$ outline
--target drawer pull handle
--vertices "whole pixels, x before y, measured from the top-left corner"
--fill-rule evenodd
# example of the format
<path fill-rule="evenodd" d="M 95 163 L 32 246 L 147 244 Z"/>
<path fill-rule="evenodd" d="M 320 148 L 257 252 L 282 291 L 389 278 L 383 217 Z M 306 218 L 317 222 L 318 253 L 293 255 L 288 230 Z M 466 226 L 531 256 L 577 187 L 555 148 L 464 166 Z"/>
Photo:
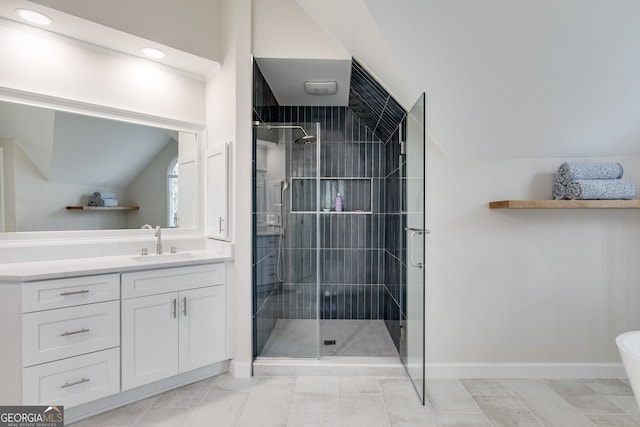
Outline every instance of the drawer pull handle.
<path fill-rule="evenodd" d="M 84 383 L 91 381 L 89 380 L 91 379 L 83 378 L 80 380 L 72 383 L 68 383 L 68 382 L 61 386 L 60 388 L 66 388 Z"/>
<path fill-rule="evenodd" d="M 91 329 L 84 328 L 79 330 L 70 332 L 65 332 L 59 335 L 62 336 L 68 336 L 83 333 L 89 332 L 90 330 Z"/>
<path fill-rule="evenodd" d="M 183 297 L 183 314 L 186 318 L 187 314 L 187 298 L 185 297 Z"/>
<path fill-rule="evenodd" d="M 176 318 L 177 314 L 177 299 L 174 298 L 172 301 L 172 309 L 171 314 L 173 318 Z"/>
<path fill-rule="evenodd" d="M 80 290 L 78 291 L 69 291 L 60 293 L 60 296 L 67 296 L 81 294 L 89 293 L 91 291 L 87 290 Z"/>

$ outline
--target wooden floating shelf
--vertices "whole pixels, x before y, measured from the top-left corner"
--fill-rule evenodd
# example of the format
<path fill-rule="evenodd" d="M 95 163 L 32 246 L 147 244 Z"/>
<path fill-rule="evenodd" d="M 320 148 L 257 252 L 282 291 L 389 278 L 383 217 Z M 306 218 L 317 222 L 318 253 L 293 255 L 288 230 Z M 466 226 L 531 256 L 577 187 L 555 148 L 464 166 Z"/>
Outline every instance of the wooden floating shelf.
<path fill-rule="evenodd" d="M 138 206 L 124 206 L 110 207 L 88 206 L 66 206 L 66 210 L 72 210 L 95 211 L 129 211 L 138 210 L 141 208 Z"/>
<path fill-rule="evenodd" d="M 489 202 L 489 209 L 640 209 L 640 200 L 505 200 L 501 201 L 495 201 Z"/>

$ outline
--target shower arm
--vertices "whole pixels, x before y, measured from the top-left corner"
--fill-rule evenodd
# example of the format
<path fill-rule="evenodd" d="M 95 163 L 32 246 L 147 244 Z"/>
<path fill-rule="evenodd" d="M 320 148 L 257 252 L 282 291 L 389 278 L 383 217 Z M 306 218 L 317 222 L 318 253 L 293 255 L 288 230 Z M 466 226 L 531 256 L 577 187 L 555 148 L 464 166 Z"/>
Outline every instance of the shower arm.
<path fill-rule="evenodd" d="M 297 129 L 301 130 L 304 134 L 304 135 L 308 137 L 309 136 L 306 131 L 302 126 L 292 125 L 266 125 L 266 129 Z"/>

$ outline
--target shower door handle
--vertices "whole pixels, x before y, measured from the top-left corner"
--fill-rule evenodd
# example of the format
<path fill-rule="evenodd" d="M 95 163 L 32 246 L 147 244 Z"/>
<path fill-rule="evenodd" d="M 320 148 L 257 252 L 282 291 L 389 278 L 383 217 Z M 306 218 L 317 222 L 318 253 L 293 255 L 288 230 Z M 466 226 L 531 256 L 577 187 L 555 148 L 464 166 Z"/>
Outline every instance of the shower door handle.
<path fill-rule="evenodd" d="M 421 262 L 414 262 L 413 257 L 413 250 L 412 250 L 414 238 L 417 235 L 422 235 L 429 234 L 431 230 L 405 227 L 405 231 L 411 231 L 410 239 L 408 247 L 409 257 L 409 261 L 411 265 L 417 268 L 423 268 L 424 264 Z"/>

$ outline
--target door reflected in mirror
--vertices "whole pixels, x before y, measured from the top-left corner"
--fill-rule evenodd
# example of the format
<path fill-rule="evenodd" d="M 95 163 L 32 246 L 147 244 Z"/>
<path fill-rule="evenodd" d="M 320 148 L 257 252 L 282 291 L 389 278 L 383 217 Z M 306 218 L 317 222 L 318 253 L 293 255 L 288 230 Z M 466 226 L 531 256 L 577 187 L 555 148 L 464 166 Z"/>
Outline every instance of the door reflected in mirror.
<path fill-rule="evenodd" d="M 38 107 L 10 102 L 0 102 L 0 185 L 0 217 L 5 232 L 138 229 L 146 224 L 168 228 L 193 228 L 197 226 L 198 179 L 198 143 L 196 134 Z"/>

